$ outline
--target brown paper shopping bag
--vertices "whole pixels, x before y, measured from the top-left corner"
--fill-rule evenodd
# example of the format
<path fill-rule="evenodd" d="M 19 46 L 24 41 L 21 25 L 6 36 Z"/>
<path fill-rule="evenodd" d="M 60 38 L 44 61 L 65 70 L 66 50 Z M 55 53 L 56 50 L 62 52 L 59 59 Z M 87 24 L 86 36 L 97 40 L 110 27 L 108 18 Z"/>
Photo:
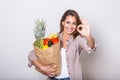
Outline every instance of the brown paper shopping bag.
<path fill-rule="evenodd" d="M 60 48 L 60 42 L 58 42 L 54 44 L 50 47 L 44 50 L 42 50 L 38 48 L 35 46 L 34 47 L 35 54 L 37 55 L 38 59 L 37 59 L 39 63 L 43 64 L 44 65 L 48 65 L 52 64 L 55 66 L 53 67 L 58 67 L 58 70 L 55 74 L 55 76 L 59 75 L 61 70 L 61 61 Z M 39 71 L 37 68 L 35 69 L 43 74 L 44 74 L 46 73 Z"/>

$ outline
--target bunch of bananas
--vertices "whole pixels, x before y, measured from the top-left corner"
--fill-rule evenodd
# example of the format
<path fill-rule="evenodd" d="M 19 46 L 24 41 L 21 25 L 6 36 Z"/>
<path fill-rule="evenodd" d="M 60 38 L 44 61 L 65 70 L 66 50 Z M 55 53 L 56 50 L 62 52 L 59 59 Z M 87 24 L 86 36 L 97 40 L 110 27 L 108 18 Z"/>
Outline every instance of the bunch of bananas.
<path fill-rule="evenodd" d="M 48 35 L 47 39 L 48 38 L 50 39 L 58 37 L 58 34 L 56 33 L 55 33 Z"/>

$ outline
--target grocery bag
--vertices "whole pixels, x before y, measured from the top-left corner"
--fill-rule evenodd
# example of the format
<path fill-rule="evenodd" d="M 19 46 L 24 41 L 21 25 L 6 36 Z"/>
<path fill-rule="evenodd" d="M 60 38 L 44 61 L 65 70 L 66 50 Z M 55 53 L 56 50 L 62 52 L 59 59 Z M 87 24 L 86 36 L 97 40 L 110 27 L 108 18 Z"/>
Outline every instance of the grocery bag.
<path fill-rule="evenodd" d="M 44 50 L 39 49 L 39 48 L 34 45 L 32 46 L 34 46 L 34 50 L 37 57 L 38 57 L 37 61 L 41 64 L 44 65 L 48 65 L 52 64 L 55 66 L 53 67 L 58 67 L 58 71 L 56 71 L 55 76 L 59 75 L 61 71 L 61 61 L 60 48 L 60 41 L 54 44 L 48 48 Z M 44 72 L 40 71 L 39 70 L 37 67 L 35 69 L 43 74 L 46 74 Z"/>

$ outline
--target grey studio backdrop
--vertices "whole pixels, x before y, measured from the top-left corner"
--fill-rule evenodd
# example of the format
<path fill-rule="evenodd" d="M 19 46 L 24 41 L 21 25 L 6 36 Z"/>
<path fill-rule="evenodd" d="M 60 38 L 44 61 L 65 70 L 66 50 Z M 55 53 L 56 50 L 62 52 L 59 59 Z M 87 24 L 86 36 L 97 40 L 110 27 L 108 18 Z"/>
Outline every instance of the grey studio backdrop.
<path fill-rule="evenodd" d="M 120 38 L 119 34 L 120 26 L 119 20 L 120 22 L 120 4 L 119 6 L 120 2 L 119 0 L 0 0 L 0 80 L 46 80 L 47 77 L 34 70 L 34 67 L 30 68 L 27 65 L 28 62 L 27 57 L 29 53 L 33 48 L 32 44 L 35 39 L 34 36 L 33 29 L 35 25 L 34 21 L 39 18 L 41 21 L 41 19 L 45 19 L 47 23 L 46 34 L 46 35 L 54 32 L 58 32 L 59 30 L 59 23 L 60 19 L 64 12 L 68 9 L 73 9 L 77 11 L 81 17 L 86 19 L 90 22 L 91 33 L 94 37 L 97 43 L 97 49 L 95 53 L 90 55 L 84 52 L 81 55 L 83 72 L 85 80 L 120 80 Z"/>

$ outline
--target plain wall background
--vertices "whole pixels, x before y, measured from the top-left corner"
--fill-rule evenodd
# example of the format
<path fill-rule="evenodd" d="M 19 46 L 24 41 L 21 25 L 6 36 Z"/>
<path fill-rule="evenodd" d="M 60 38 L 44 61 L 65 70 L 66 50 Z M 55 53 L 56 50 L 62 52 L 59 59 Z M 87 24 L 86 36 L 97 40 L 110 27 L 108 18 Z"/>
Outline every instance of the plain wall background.
<path fill-rule="evenodd" d="M 29 51 L 33 49 L 32 43 L 35 40 L 33 30 L 35 24 L 34 21 L 39 18 L 40 20 L 45 19 L 47 23 L 46 34 L 46 35 L 54 32 L 58 32 L 59 30 L 59 22 L 64 12 L 68 9 L 73 9 L 77 11 L 81 17 L 86 19 L 89 21 L 92 35 L 93 35 L 97 43 L 97 49 L 95 53 L 90 55 L 86 53 L 82 52 L 84 53 L 81 56 L 83 67 L 83 72 L 86 80 L 120 80 L 120 38 L 119 34 L 120 34 L 119 30 L 120 25 L 119 20 L 120 22 L 120 4 L 119 6 L 120 2 L 119 0 L 0 0 L 0 80 L 46 80 L 46 76 L 45 76 L 34 70 L 34 67 L 30 68 L 27 65 L 28 62 L 27 57 L 29 53 Z"/>

